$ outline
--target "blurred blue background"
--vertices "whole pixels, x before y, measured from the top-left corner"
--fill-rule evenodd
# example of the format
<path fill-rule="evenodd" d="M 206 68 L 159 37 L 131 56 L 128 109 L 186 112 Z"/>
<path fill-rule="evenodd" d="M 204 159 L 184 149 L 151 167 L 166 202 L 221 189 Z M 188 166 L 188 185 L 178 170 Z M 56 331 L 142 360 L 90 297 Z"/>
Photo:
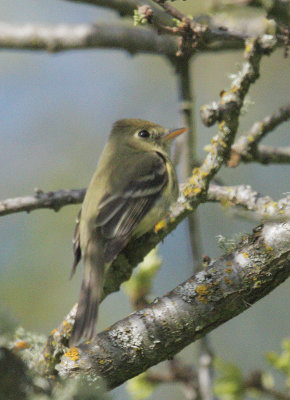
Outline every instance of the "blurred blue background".
<path fill-rule="evenodd" d="M 177 85 L 173 69 L 167 61 L 158 56 L 144 55 L 131 56 L 121 51 L 86 50 L 51 54 L 40 52 L 4 50 L 0 55 L 0 109 L 1 129 L 0 166 L 0 199 L 32 194 L 35 187 L 44 191 L 85 187 L 90 179 L 113 122 L 119 118 L 136 117 L 155 121 L 168 127 L 178 127 L 182 123 L 179 109 Z M 72 281 L 68 280 L 72 259 L 71 240 L 75 218 L 80 206 L 67 206 L 57 213 L 47 209 L 2 217 L 0 221 L 0 304 L 3 309 L 25 328 L 47 334 L 58 324 L 78 298 L 81 270 Z M 215 355 L 236 363 L 247 372 L 264 366 L 264 352 L 272 350 L 279 350 L 281 339 L 289 333 L 289 284 L 285 283 L 246 312 L 215 330 L 210 336 Z M 193 89 L 195 93 L 199 157 L 204 158 L 204 148 L 217 128 L 206 129 L 199 121 L 199 108 L 204 104 L 217 99 L 219 92 L 229 86 L 229 73 L 237 72 L 242 61 L 242 51 L 199 55 L 192 61 Z M 15 0 L 0 4 L 1 20 L 13 23 L 74 23 L 116 20 L 115 13 L 99 8 L 59 1 Z M 250 90 L 250 98 L 255 103 L 241 119 L 240 134 L 253 124 L 285 103 L 289 90 L 289 62 L 283 58 L 283 50 L 278 50 L 271 57 L 262 59 L 261 78 Z M 165 240 L 159 251 L 164 261 L 154 285 L 154 296 L 162 295 L 192 274 L 191 254 L 184 223 Z M 233 169 L 223 168 L 219 175 L 228 185 L 248 183 L 256 190 L 279 200 L 289 189 L 289 167 L 283 166 L 268 167 L 252 164 Z M 205 254 L 215 257 L 221 255 L 216 238 L 218 234 L 231 237 L 235 233 L 251 231 L 256 223 L 229 217 L 218 205 L 206 204 L 200 206 L 198 211 Z M 102 305 L 98 328 L 103 329 L 132 311 L 125 295 L 121 292 L 110 296 Z M 183 394 L 178 387 L 157 388 L 151 399 L 183 399 Z M 264 141 L 274 145 L 287 145 L 287 125 L 283 124 Z M 196 344 L 184 349 L 182 356 L 188 362 L 195 362 Z M 111 393 L 114 399 L 129 398 L 122 386 Z M 203 11 L 204 2 L 199 1 L 191 13 Z"/>

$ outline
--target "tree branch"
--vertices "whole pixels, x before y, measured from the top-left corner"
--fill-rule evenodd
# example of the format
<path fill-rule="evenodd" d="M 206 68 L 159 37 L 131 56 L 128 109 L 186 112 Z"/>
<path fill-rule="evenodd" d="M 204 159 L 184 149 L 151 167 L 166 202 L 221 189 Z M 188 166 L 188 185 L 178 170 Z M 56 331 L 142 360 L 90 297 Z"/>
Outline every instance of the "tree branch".
<path fill-rule="evenodd" d="M 271 164 L 275 163 L 282 164 L 289 164 L 290 162 L 290 147 L 278 147 L 263 145 L 259 145 L 257 149 L 256 155 L 256 159 L 250 158 L 252 159 L 247 159 L 246 157 L 242 160 L 245 162 L 250 162 L 255 161 L 259 162 L 263 164 Z"/>
<path fill-rule="evenodd" d="M 107 48 L 125 50 L 132 54 L 141 53 L 147 53 L 159 55 L 165 55 L 169 57 L 175 57 L 179 50 L 178 43 L 178 38 L 172 37 L 168 35 L 160 35 L 152 30 L 139 27 L 134 27 L 119 23 L 102 23 L 70 25 L 63 24 L 57 25 L 39 25 L 31 24 L 19 25 L 0 22 L 0 48 L 6 49 L 31 50 L 45 50 L 49 52 L 56 52 L 79 49 L 102 48 Z M 203 44 L 202 48 L 199 48 L 199 52 L 239 49 L 243 47 L 244 40 L 241 36 L 234 39 L 224 34 L 223 38 L 216 37 L 216 38 Z M 197 50 L 193 48 L 187 55 L 189 56 Z"/>
<path fill-rule="evenodd" d="M 144 371 L 156 364 L 173 356 L 186 346 L 245 310 L 280 284 L 290 275 L 290 224 L 270 224 L 256 229 L 252 235 L 244 239 L 233 252 L 225 255 L 210 264 L 210 268 L 197 274 L 195 278 L 191 278 L 160 299 L 156 299 L 151 305 L 130 315 L 123 320 L 118 322 L 100 334 L 91 342 L 69 350 L 62 358 L 61 362 L 57 367 L 59 375 L 63 377 L 84 373 L 92 376 L 103 376 L 109 388 L 113 388 Z"/>
<path fill-rule="evenodd" d="M 241 136 L 234 144 L 231 151 L 231 157 L 228 163 L 229 167 L 234 167 L 238 165 L 240 161 L 246 162 L 253 161 L 259 161 L 263 163 L 269 163 L 271 159 L 277 162 L 285 162 L 285 155 L 289 155 L 289 148 L 283 151 L 283 148 L 278 149 L 272 147 L 258 146 L 260 142 L 269 132 L 273 131 L 276 127 L 290 118 L 290 104 L 287 104 L 279 109 L 278 111 L 266 117 L 261 121 L 254 124 L 248 133 Z"/>
<path fill-rule="evenodd" d="M 237 75 L 233 77 L 231 89 L 227 91 L 222 91 L 220 95 L 221 99 L 219 102 L 214 102 L 211 104 L 202 107 L 200 113 L 202 121 L 205 126 L 211 126 L 217 122 L 222 122 L 225 117 L 233 115 L 235 122 L 237 118 L 235 114 L 239 113 L 245 96 L 248 91 L 250 84 L 254 82 L 259 76 L 259 67 L 262 55 L 273 51 L 277 44 L 276 39 L 270 35 L 264 35 L 260 38 L 256 39 L 249 39 L 246 46 L 248 55 L 248 62 L 244 64 L 242 70 Z"/>
<path fill-rule="evenodd" d="M 252 212 L 251 216 L 254 216 L 256 220 L 263 221 L 274 221 L 279 222 L 290 220 L 290 194 L 276 202 L 272 200 L 269 196 L 262 196 L 258 193 L 252 190 L 250 186 L 246 185 L 232 186 L 230 187 L 211 184 L 208 191 L 208 201 L 218 201 L 226 208 L 234 206 L 240 207 L 248 212 Z"/>
<path fill-rule="evenodd" d="M 50 26 L 28 24 L 24 25 L 11 24 L 0 22 L 0 48 L 14 49 L 45 50 L 51 52 L 57 52 L 67 50 L 98 48 L 111 48 L 125 50 L 131 53 L 152 53 L 174 57 L 178 49 L 177 39 L 164 35 L 159 35 L 151 30 L 116 23 L 112 24 L 105 23 L 70 25 L 65 24 Z"/>
<path fill-rule="evenodd" d="M 58 211 L 62 207 L 66 205 L 73 204 L 78 204 L 82 202 L 86 191 L 86 189 L 70 190 L 62 190 L 54 192 L 47 192 L 45 193 L 39 189 L 35 189 L 35 195 L 31 196 L 20 197 L 7 199 L 0 202 L 0 216 L 8 215 L 13 213 L 24 212 L 22 211 L 29 212 L 38 209 L 46 208 L 51 209 Z"/>
<path fill-rule="evenodd" d="M 252 191 L 251 187 L 247 185 L 233 186 L 222 186 L 210 183 L 207 196 L 207 201 L 216 202 L 220 202 L 224 207 L 235 206 L 240 206 L 249 211 L 255 212 L 258 220 L 279 221 L 289 218 L 289 196 L 275 202 L 268 196 L 263 196 L 256 192 Z M 34 196 L 29 196 L 7 199 L 0 202 L 0 216 L 8 215 L 13 213 L 24 212 L 30 212 L 34 210 L 46 208 L 57 211 L 63 206 L 82 203 L 86 189 L 76 189 L 72 190 L 62 190 L 54 192 L 43 192 L 38 190 Z M 183 203 L 183 207 L 186 207 L 185 197 L 181 194 L 186 188 L 186 184 L 180 184 L 181 197 L 178 203 Z"/>

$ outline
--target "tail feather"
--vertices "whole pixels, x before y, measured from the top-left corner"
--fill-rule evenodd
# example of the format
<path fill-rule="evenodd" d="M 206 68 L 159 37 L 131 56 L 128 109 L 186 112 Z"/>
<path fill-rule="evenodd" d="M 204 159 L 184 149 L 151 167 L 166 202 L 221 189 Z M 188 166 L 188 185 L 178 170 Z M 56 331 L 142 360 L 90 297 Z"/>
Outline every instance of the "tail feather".
<path fill-rule="evenodd" d="M 76 346 L 93 338 L 96 333 L 96 324 L 98 313 L 98 308 L 102 292 L 104 268 L 104 264 L 101 260 L 91 256 L 84 259 L 84 272 L 75 322 L 73 328 L 69 343 L 71 347 Z"/>

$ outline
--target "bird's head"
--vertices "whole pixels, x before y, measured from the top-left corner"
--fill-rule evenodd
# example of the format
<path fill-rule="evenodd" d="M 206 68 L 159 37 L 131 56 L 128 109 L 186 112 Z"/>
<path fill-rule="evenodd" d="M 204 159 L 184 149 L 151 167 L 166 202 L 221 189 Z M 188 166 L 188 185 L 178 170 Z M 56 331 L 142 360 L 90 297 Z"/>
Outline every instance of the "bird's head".
<path fill-rule="evenodd" d="M 175 138 L 187 130 L 184 128 L 169 130 L 155 123 L 149 121 L 138 119 L 123 119 L 117 121 L 113 126 L 111 133 L 111 138 L 116 138 L 118 142 L 140 150 L 148 151 L 157 150 L 162 150 L 168 152 L 170 145 Z"/>

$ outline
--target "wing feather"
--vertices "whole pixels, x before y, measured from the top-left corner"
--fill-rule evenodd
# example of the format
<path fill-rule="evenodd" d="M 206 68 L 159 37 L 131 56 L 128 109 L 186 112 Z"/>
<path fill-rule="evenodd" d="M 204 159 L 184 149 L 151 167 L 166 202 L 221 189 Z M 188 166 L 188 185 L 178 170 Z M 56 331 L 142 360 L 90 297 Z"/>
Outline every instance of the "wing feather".
<path fill-rule="evenodd" d="M 138 170 L 133 171 L 132 178 L 122 192 L 111 195 L 107 193 L 101 201 L 98 207 L 99 212 L 96 221 L 97 227 L 99 227 L 105 242 L 105 262 L 111 262 L 116 256 L 127 244 L 134 230 L 142 219 L 152 207 L 159 196 L 163 188 L 168 183 L 168 175 L 164 157 L 156 153 L 146 154 L 138 164 Z"/>
<path fill-rule="evenodd" d="M 73 251 L 74 259 L 71 272 L 70 279 L 72 278 L 75 273 L 76 269 L 77 266 L 80 260 L 82 255 L 81 256 L 80 237 L 80 233 L 79 229 L 81 213 L 81 208 L 76 219 L 76 223 L 73 238 Z"/>

